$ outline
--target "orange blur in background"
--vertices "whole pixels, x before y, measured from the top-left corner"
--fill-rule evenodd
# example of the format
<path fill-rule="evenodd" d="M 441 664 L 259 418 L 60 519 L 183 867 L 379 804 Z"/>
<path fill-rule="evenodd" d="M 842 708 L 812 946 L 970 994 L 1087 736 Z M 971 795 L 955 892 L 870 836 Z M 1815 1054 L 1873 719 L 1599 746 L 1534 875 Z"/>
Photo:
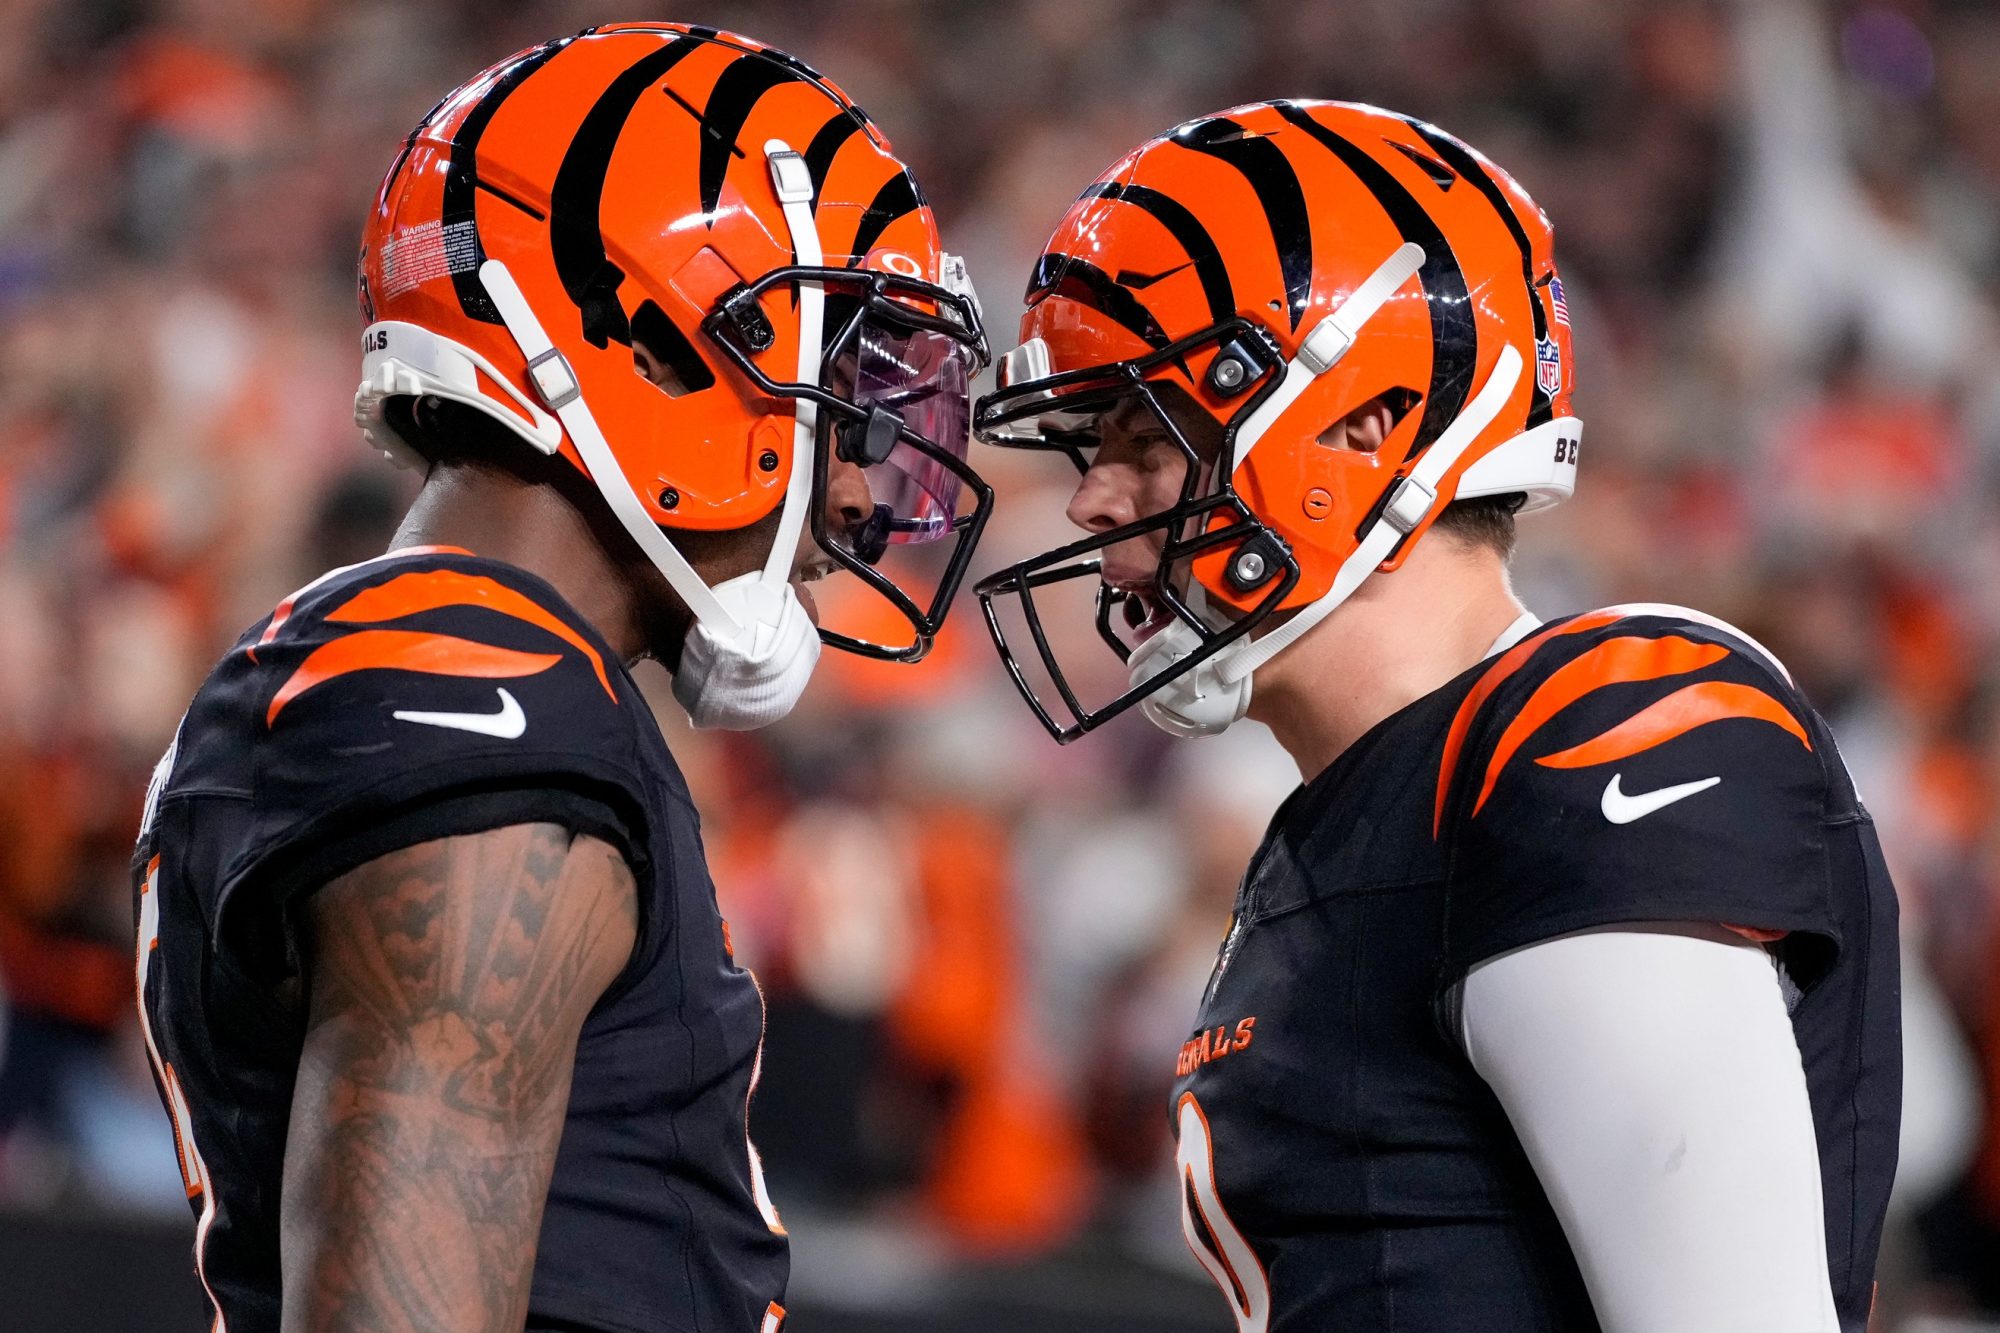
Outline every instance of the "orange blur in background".
<path fill-rule="evenodd" d="M 0 996 L 0 1215 L 41 1219 L 104 1214 L 188 1225 L 170 1143 L 133 1032 L 129 855 L 147 776 L 210 662 L 294 586 L 382 548 L 416 482 L 365 451 L 349 417 L 358 364 L 353 258 L 365 207 L 396 147 L 441 91 L 513 49 L 596 21 L 659 16 L 744 30 L 836 73 L 925 180 L 949 249 L 967 252 L 999 351 L 1007 349 L 1030 262 L 1076 190 L 1129 147 L 1191 116 L 1274 95 L 1371 100 L 1436 121 L 1500 161 L 1552 214 L 1574 327 L 1585 455 L 1575 501 L 1522 523 L 1517 587 L 1544 616 L 1643 599 L 1689 604 L 1734 621 L 1778 652 L 1837 731 L 1905 892 L 1909 1112 L 1878 1326 L 1920 1330 L 1934 1313 L 2000 1321 L 2000 1140 L 1982 1110 L 2000 1099 L 2000 670 L 2000 10 L 1972 0 L 1471 0 L 1202 4 L 1171 0 L 635 5 L 477 0 L 17 0 L 0 7 Z M 916 671 L 830 656 L 799 714 L 757 737 L 687 734 L 658 671 L 645 678 L 697 796 L 735 946 L 771 996 L 771 1039 L 753 1126 L 799 1250 L 805 1296 L 838 1289 L 810 1238 L 836 1236 L 856 1287 L 1081 1255 L 1185 1279 L 1164 1101 L 1244 861 L 1296 773 L 1255 729 L 1176 748 L 1134 715 L 1066 750 L 1051 745 L 1011 693 L 968 600 Z M 1001 499 L 976 575 L 1060 540 L 1066 462 L 975 448 Z"/>

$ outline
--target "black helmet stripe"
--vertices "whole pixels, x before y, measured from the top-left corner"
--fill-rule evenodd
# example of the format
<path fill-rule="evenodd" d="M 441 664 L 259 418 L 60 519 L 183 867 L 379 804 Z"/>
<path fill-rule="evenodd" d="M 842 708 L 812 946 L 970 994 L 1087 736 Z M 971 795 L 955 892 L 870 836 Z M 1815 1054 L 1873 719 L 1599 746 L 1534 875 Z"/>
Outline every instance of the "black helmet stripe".
<path fill-rule="evenodd" d="M 883 184 L 860 218 L 847 267 L 858 267 L 879 238 L 889 226 L 902 217 L 924 206 L 925 199 L 913 176 L 906 170 L 897 173 Z"/>
<path fill-rule="evenodd" d="M 1264 137 L 1247 134 L 1241 125 L 1230 119 L 1218 117 L 1187 125 L 1172 135 L 1175 142 L 1223 161 L 1238 170 L 1255 190 L 1271 231 L 1287 292 L 1291 328 L 1296 329 L 1310 295 L 1313 263 L 1310 219 L 1300 181 L 1283 151 Z"/>
<path fill-rule="evenodd" d="M 551 193 L 551 243 L 556 270 L 566 293 L 585 315 L 585 336 L 600 348 L 608 337 L 629 338 L 620 312 L 613 314 L 616 287 L 624 275 L 607 261 L 600 226 L 600 207 L 608 168 L 623 127 L 642 95 L 703 42 L 698 37 L 682 36 L 635 61 L 611 81 L 582 120 L 558 168 Z"/>
<path fill-rule="evenodd" d="M 1498 213 L 1520 250 L 1524 283 L 1527 287 L 1537 345 L 1550 336 L 1540 296 L 1536 293 L 1531 242 L 1517 215 L 1499 187 L 1464 144 L 1425 122 L 1412 119 L 1406 122 L 1443 160 L 1478 189 Z M 1526 424 L 1531 428 L 1545 423 L 1552 418 L 1553 398 L 1536 382 Z"/>
<path fill-rule="evenodd" d="M 1093 184 L 1084 195 L 1126 202 L 1145 211 L 1163 224 L 1188 254 L 1203 288 L 1213 320 L 1219 322 L 1236 314 L 1233 288 L 1226 265 L 1211 235 L 1190 210 L 1170 196 L 1144 185 L 1121 182 Z"/>
<path fill-rule="evenodd" d="M 1063 297 L 1098 311 L 1156 349 L 1167 347 L 1169 339 L 1150 311 L 1127 289 L 1118 285 L 1106 274 L 1086 261 L 1068 254 L 1044 253 L 1038 261 L 1030 282 L 1028 297 L 1030 303 L 1043 294 Z"/>
<path fill-rule="evenodd" d="M 1427 155 L 1417 148 L 1399 141 L 1384 139 L 1387 144 L 1413 163 L 1442 191 L 1448 193 L 1460 178 L 1446 164 Z"/>
<path fill-rule="evenodd" d="M 865 119 L 857 108 L 844 108 L 828 120 L 814 136 L 803 155 L 813 186 L 812 207 L 816 210 L 824 183 L 840 150 L 862 127 Z"/>
<path fill-rule="evenodd" d="M 766 58 L 784 66 L 793 71 L 803 80 L 823 84 L 825 77 L 822 73 L 796 56 L 772 47 L 764 47 L 761 52 Z"/>
<path fill-rule="evenodd" d="M 1428 447 L 1459 413 L 1469 396 L 1478 352 L 1478 333 L 1464 274 L 1445 236 L 1430 215 L 1387 169 L 1361 149 L 1312 118 L 1305 109 L 1290 101 L 1271 103 L 1285 119 L 1335 154 L 1376 198 L 1405 240 L 1417 242 L 1427 255 L 1419 275 L 1428 304 L 1433 330 L 1433 353 L 1430 382 L 1424 398 L 1423 416 L 1410 452 L 1412 456 Z"/>
<path fill-rule="evenodd" d="M 418 139 L 451 97 L 447 96 L 434 105 L 409 133 L 383 182 L 378 198 L 378 206 L 386 205 L 390 194 Z"/>
<path fill-rule="evenodd" d="M 699 163 L 699 186 L 702 212 L 712 216 L 718 204 L 731 155 L 742 156 L 737 139 L 755 107 L 765 94 L 784 83 L 805 81 L 804 74 L 760 51 L 739 57 L 720 73 L 701 114 L 701 145 Z"/>
<path fill-rule="evenodd" d="M 572 38 L 563 38 L 538 46 L 498 72 L 491 86 L 459 123 L 452 137 L 449 160 L 442 188 L 441 222 L 447 231 L 447 246 L 453 225 L 463 223 L 471 225 L 474 261 L 469 267 L 451 266 L 455 293 L 465 317 L 497 325 L 502 320 L 479 280 L 476 272 L 486 255 L 478 239 L 475 207 L 477 178 L 476 159 L 477 144 L 500 106 L 519 85 L 569 44 Z"/>

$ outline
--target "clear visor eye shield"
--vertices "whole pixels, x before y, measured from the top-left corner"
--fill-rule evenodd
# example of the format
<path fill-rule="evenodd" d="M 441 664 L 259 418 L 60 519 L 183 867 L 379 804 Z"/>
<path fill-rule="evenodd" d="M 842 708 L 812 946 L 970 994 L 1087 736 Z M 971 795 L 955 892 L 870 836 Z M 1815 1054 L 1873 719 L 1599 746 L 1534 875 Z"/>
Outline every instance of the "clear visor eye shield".
<path fill-rule="evenodd" d="M 1489 377 L 1438 439 L 1386 487 L 1327 593 L 1265 630 L 1302 575 L 1286 541 L 1258 519 L 1236 489 L 1234 476 L 1261 439 L 1313 382 L 1341 360 L 1367 323 L 1424 262 L 1422 248 L 1407 242 L 1306 335 L 1291 361 L 1251 322 L 1235 317 L 1132 361 L 1052 375 L 1046 345 L 1033 341 L 1010 353 L 1001 367 L 1002 388 L 979 403 L 974 430 L 988 444 L 1063 452 L 1086 473 L 1101 424 L 1111 413 L 1138 410 L 1158 426 L 1186 461 L 1177 497 L 1167 507 L 1005 568 L 976 586 L 986 623 L 1016 688 L 1056 741 L 1066 744 L 1137 704 L 1161 728 L 1181 737 L 1215 734 L 1247 712 L 1252 673 L 1336 609 L 1431 514 L 1444 478 L 1504 408 L 1519 381 L 1524 361 L 1516 348 L 1504 347 Z M 1463 498 L 1525 491 L 1531 508 L 1556 502 L 1573 488 L 1578 421 L 1565 416 L 1518 436 L 1465 470 L 1456 493 Z M 1076 580 L 1095 580 L 1095 635 L 1122 663 L 1116 691 L 1083 689 L 1093 670 L 1062 651 L 1064 634 L 1050 625 L 1057 591 Z M 1213 347 L 1208 386 L 1218 395 L 1243 399 L 1215 442 L 1189 440 L 1181 424 L 1191 415 L 1162 373 Z M 1104 551 L 1132 540 L 1159 542 L 1157 565 L 1146 587 L 1116 587 L 1101 581 Z M 1188 568 L 1198 557 L 1226 551 L 1221 574 L 1238 597 L 1256 599 L 1246 611 L 1215 609 Z"/>
<path fill-rule="evenodd" d="M 970 435 L 970 384 L 988 361 L 977 301 L 959 258 L 944 255 L 941 286 L 883 271 L 794 266 L 779 268 L 731 294 L 702 324 L 713 343 L 762 392 L 818 408 L 812 463 L 811 532 L 826 556 L 890 604 L 910 628 L 906 643 L 882 643 L 825 623 L 821 638 L 850 653 L 911 662 L 928 652 L 955 595 L 992 508 L 992 491 L 966 459 Z M 758 298 L 790 282 L 825 290 L 823 319 L 830 327 L 811 379 L 775 382 L 750 359 L 774 340 Z M 856 521 L 840 523 L 827 502 L 836 461 L 863 469 L 870 504 Z"/>
<path fill-rule="evenodd" d="M 524 399 L 478 354 L 435 337 L 398 339 L 405 350 L 415 342 L 440 364 L 417 375 L 426 392 L 477 402 L 473 366 L 509 392 L 533 423 L 516 426 L 542 452 L 554 453 L 566 433 L 614 516 L 687 604 L 704 636 L 769 666 L 767 675 L 810 673 L 810 655 L 795 643 L 803 618 L 788 587 L 801 534 L 808 528 L 828 559 L 884 598 L 908 629 L 870 638 L 823 628 L 817 638 L 852 653 L 915 662 L 929 651 L 991 510 L 992 492 L 967 461 L 971 383 L 988 357 L 977 300 L 960 259 L 942 256 L 938 284 L 896 273 L 826 266 L 811 210 L 812 182 L 802 157 L 775 139 L 764 148 L 797 260 L 727 294 L 702 324 L 713 345 L 765 395 L 794 402 L 794 462 L 765 568 L 732 583 L 760 584 L 719 598 L 646 512 L 584 400 L 580 383 L 502 262 L 488 258 L 478 276 L 527 361 L 537 403 Z M 758 298 L 789 285 L 797 301 L 798 355 L 794 379 L 776 380 L 751 360 L 777 340 Z M 826 511 L 835 460 L 860 467 L 869 498 L 855 522 L 829 521 Z M 398 366 L 363 384 L 363 398 L 378 400 L 406 368 Z M 915 594 L 883 568 L 906 549 L 913 558 L 900 568 Z M 782 674 L 778 659 L 795 661 Z"/>

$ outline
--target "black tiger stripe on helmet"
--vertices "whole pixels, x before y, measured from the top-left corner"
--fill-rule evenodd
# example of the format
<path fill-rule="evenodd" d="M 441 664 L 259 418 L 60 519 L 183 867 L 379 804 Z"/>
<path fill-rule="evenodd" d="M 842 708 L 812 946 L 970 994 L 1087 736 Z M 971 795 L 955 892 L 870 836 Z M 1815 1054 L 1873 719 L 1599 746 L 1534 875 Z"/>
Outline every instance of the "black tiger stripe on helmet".
<path fill-rule="evenodd" d="M 1533 292 L 1537 285 L 1531 242 L 1518 216 L 1498 185 L 1465 144 L 1426 122 L 1410 118 L 1407 123 L 1458 175 L 1470 182 L 1495 209 L 1520 251 L 1523 280 Z M 1553 397 L 1541 384 L 1535 383 L 1527 423 L 1531 427 L 1546 423 L 1552 417 Z M 1534 333 L 1538 346 L 1549 337 L 1548 321 L 1540 299 L 1531 296 L 1530 305 Z"/>
<path fill-rule="evenodd" d="M 816 133 L 802 154 L 815 188 L 811 206 L 817 210 L 826 181 L 841 150 L 855 135 L 866 127 L 867 119 L 858 107 L 849 106 L 834 114 Z"/>
<path fill-rule="evenodd" d="M 613 153 L 627 121 L 645 93 L 703 43 L 701 38 L 683 36 L 642 56 L 612 80 L 584 117 L 563 157 L 552 188 L 551 242 L 556 270 L 564 288 L 582 315 L 586 338 L 600 348 L 609 340 L 630 343 L 629 325 L 615 295 L 625 274 L 606 256 L 600 222 L 602 196 Z"/>
<path fill-rule="evenodd" d="M 719 75 L 700 114 L 701 139 L 699 173 L 700 206 L 704 213 L 712 215 L 718 204 L 730 160 L 745 156 L 737 140 L 760 99 L 782 84 L 807 81 L 800 71 L 761 53 L 748 53 L 731 63 Z"/>
<path fill-rule="evenodd" d="M 1247 133 L 1243 125 L 1227 117 L 1215 117 L 1186 125 L 1169 137 L 1175 143 L 1223 162 L 1240 172 L 1255 193 L 1267 222 L 1282 271 L 1291 327 L 1296 330 L 1310 299 L 1313 268 L 1313 241 L 1310 215 L 1298 175 L 1282 149 L 1268 138 Z"/>
<path fill-rule="evenodd" d="M 1458 415 L 1470 394 L 1478 350 L 1478 333 L 1464 273 L 1442 229 L 1416 198 L 1373 156 L 1315 119 L 1306 108 L 1288 100 L 1270 103 L 1290 123 L 1332 153 L 1370 191 L 1404 238 L 1422 247 L 1426 257 L 1418 275 L 1431 313 L 1434 346 L 1428 385 L 1421 406 L 1422 415 L 1411 450 L 1413 456 L 1429 446 Z"/>
<path fill-rule="evenodd" d="M 1299 179 L 1282 150 L 1263 136 L 1251 134 L 1237 121 L 1221 115 L 1181 126 L 1169 137 L 1172 142 L 1226 164 L 1239 173 L 1253 191 L 1270 234 L 1285 289 L 1285 304 L 1291 326 L 1295 329 L 1310 299 L 1313 258 L 1311 220 Z M 1226 259 L 1208 229 L 1184 201 L 1146 185 L 1123 180 L 1093 184 L 1080 197 L 1130 204 L 1153 216 L 1178 241 L 1194 268 L 1213 319 L 1219 322 L 1237 314 L 1236 298 Z M 1071 276 L 1065 295 L 1098 309 L 1155 347 L 1166 346 L 1166 337 L 1131 285 L 1113 278 L 1072 255 L 1052 264 L 1053 255 L 1044 257 L 1030 283 L 1030 300 Z"/>
<path fill-rule="evenodd" d="M 609 339 L 629 343 L 629 328 L 611 296 L 624 276 L 605 255 L 596 216 L 613 149 L 637 102 L 681 61 L 706 44 L 741 52 L 719 75 L 699 116 L 701 133 L 697 179 L 701 210 L 711 216 L 716 209 L 731 160 L 745 157 L 739 136 L 765 94 L 788 83 L 808 83 L 840 107 L 808 145 L 806 159 L 815 185 L 814 209 L 836 155 L 857 132 L 877 140 L 866 113 L 829 86 L 814 68 L 781 52 L 737 44 L 713 29 L 631 26 L 620 31 L 655 31 L 674 40 L 636 60 L 612 80 L 584 120 L 566 152 L 554 187 L 552 237 L 556 265 L 566 290 L 584 316 L 587 335 L 599 346 Z M 533 48 L 503 70 L 453 132 L 446 190 L 445 224 L 469 223 L 475 255 L 470 263 L 454 266 L 453 284 L 465 315 L 494 324 L 500 318 L 476 276 L 486 254 L 478 238 L 475 192 L 484 187 L 539 218 L 539 211 L 479 180 L 478 147 L 486 129 L 507 99 L 533 74 L 576 39 L 562 38 Z M 864 214 L 861 224 L 871 239 L 925 201 L 914 181 L 905 173 L 890 180 Z M 445 104 L 441 101 L 411 133 L 382 187 L 385 199 L 418 137 Z"/>
<path fill-rule="evenodd" d="M 1031 303 L 1044 295 L 1059 295 L 1100 312 L 1155 349 L 1167 347 L 1169 339 L 1154 315 L 1136 295 L 1089 262 L 1068 254 L 1044 253 L 1031 276 L 1027 300 Z"/>
<path fill-rule="evenodd" d="M 467 266 L 455 266 L 451 277 L 461 309 L 467 318 L 498 325 L 501 317 L 477 276 L 478 265 L 486 256 L 479 239 L 476 219 L 477 147 L 483 134 L 502 104 L 529 77 L 575 40 L 565 37 L 531 49 L 499 73 L 480 100 L 458 124 L 451 139 L 449 163 L 443 187 L 442 224 L 447 230 L 461 224 L 470 225 L 474 262 Z"/>
<path fill-rule="evenodd" d="M 1183 203 L 1162 192 L 1141 184 L 1114 181 L 1091 185 L 1082 196 L 1124 202 L 1151 214 L 1169 231 L 1187 254 L 1215 319 L 1220 322 L 1237 312 L 1234 293 L 1226 262 L 1205 226 Z"/>

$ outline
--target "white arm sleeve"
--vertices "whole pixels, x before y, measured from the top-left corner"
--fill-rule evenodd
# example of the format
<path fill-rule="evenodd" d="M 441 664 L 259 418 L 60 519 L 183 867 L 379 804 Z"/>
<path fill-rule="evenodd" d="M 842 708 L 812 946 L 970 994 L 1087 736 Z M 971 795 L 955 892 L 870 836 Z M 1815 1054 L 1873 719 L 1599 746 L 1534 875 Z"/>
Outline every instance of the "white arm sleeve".
<path fill-rule="evenodd" d="M 1463 1040 L 1472 1065 L 1496 1093 L 1563 1227 L 1606 1333 L 1839 1333 L 1827 1266 L 1819 1160 L 1801 1060 L 1773 964 L 1765 952 L 1718 925 L 1648 924 L 1576 933 L 1499 955 L 1472 968 L 1463 985 Z"/>

